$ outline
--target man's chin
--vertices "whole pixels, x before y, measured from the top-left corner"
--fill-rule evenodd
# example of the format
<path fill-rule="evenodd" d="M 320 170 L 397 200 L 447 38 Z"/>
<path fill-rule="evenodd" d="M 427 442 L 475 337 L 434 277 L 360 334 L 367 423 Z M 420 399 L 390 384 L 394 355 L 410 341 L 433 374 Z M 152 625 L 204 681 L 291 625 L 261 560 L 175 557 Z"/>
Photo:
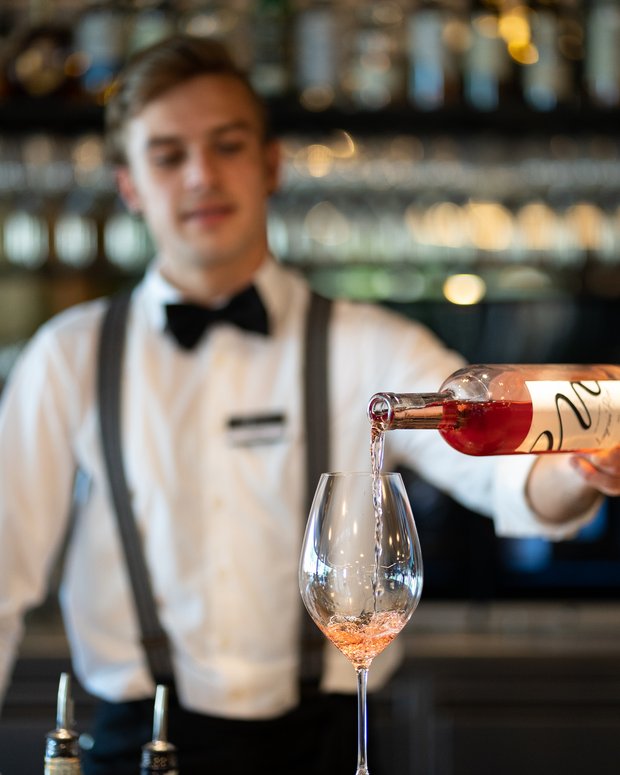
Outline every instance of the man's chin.
<path fill-rule="evenodd" d="M 197 270 L 215 270 L 229 268 L 237 264 L 241 266 L 244 262 L 243 257 L 238 251 L 228 250 L 222 248 L 214 249 L 211 245 L 208 248 L 192 250 L 187 257 L 188 259 L 186 263 Z"/>

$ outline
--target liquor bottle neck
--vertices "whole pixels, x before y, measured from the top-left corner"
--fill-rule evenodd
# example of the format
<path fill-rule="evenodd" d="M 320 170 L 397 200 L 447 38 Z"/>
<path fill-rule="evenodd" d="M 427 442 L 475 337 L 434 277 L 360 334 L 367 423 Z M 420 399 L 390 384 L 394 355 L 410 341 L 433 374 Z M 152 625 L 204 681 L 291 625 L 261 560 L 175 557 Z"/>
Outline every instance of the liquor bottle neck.
<path fill-rule="evenodd" d="M 448 391 L 439 393 L 377 393 L 370 400 L 368 407 L 368 416 L 373 426 L 385 431 L 399 429 L 435 429 L 439 427 L 444 417 L 444 403 L 454 397 Z"/>

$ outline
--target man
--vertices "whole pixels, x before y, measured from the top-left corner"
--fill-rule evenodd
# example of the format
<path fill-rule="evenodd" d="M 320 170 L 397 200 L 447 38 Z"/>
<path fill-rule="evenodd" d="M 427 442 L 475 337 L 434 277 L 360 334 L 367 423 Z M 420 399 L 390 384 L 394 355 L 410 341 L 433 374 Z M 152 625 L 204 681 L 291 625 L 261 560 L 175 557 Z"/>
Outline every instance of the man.
<path fill-rule="evenodd" d="M 170 642 L 177 701 L 171 707 L 170 738 L 178 745 L 182 775 L 224 768 L 231 774 L 267 768 L 270 773 L 343 772 L 354 766 L 355 682 L 351 665 L 332 647 L 325 647 L 321 692 L 300 690 L 299 629 L 302 611 L 297 584 L 297 566 L 305 516 L 303 463 L 308 432 L 303 420 L 304 323 L 312 294 L 302 278 L 282 267 L 269 255 L 266 227 L 268 197 L 278 186 L 279 146 L 269 133 L 264 110 L 248 83 L 217 43 L 177 36 L 139 54 L 125 70 L 108 109 L 108 132 L 120 192 L 128 207 L 145 218 L 157 247 L 157 257 L 131 297 L 122 370 L 122 462 L 159 617 Z M 7 682 L 24 610 L 41 600 L 53 557 L 65 534 L 75 470 L 87 476 L 91 487 L 77 517 L 67 558 L 61 600 L 75 670 L 84 687 L 101 700 L 92 749 L 84 754 L 86 775 L 136 772 L 140 746 L 149 739 L 154 685 L 140 633 L 103 456 L 97 417 L 97 347 L 106 302 L 99 300 L 70 309 L 42 327 L 15 368 L 5 391 L 0 416 L 0 662 L 3 684 Z M 493 515 L 498 532 L 566 537 L 593 516 L 601 493 L 618 494 L 618 453 L 585 457 L 474 459 L 455 453 L 434 432 L 393 432 L 385 448 L 385 469 L 401 460 L 470 507 Z M 433 391 L 462 361 L 422 327 L 382 309 L 339 301 L 331 309 L 328 344 L 329 467 L 334 470 L 368 470 L 370 462 L 370 431 L 364 410 L 369 397 L 380 389 Z M 167 306 L 184 300 L 219 310 L 252 285 L 265 308 L 261 332 L 218 321 L 192 343 L 171 335 L 184 325 L 167 316 Z M 390 674 L 398 655 L 396 643 L 375 661 L 370 677 L 378 684 Z"/>

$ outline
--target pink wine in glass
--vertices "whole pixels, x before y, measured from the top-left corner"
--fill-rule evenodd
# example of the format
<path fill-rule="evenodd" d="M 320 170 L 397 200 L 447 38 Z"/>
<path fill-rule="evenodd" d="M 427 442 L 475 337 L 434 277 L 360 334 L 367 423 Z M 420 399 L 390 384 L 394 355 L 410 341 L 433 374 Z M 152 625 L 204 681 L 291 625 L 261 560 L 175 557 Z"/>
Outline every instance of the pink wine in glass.
<path fill-rule="evenodd" d="M 319 623 L 319 627 L 328 639 L 343 653 L 356 669 L 363 668 L 369 668 L 373 658 L 383 651 L 398 634 L 402 630 L 408 619 L 408 613 L 390 610 L 367 613 L 359 617 L 333 615 L 327 623 Z"/>

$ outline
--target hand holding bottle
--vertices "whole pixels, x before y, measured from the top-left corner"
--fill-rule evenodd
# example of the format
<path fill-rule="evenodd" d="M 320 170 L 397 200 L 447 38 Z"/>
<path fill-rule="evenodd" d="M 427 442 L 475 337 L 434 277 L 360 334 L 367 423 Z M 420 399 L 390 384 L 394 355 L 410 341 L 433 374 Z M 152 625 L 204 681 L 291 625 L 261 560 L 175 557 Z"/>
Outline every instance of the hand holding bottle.
<path fill-rule="evenodd" d="M 584 453 L 577 454 L 571 457 L 571 464 L 580 474 L 587 484 L 602 494 L 613 497 L 620 495 L 620 446 L 610 449 L 588 454 Z"/>
<path fill-rule="evenodd" d="M 587 453 L 581 452 L 569 455 L 541 455 L 537 457 L 530 471 L 526 487 L 527 498 L 533 511 L 541 522 L 558 526 L 585 515 L 587 519 L 593 516 L 603 496 L 616 496 L 620 494 L 620 446 L 610 449 Z"/>

